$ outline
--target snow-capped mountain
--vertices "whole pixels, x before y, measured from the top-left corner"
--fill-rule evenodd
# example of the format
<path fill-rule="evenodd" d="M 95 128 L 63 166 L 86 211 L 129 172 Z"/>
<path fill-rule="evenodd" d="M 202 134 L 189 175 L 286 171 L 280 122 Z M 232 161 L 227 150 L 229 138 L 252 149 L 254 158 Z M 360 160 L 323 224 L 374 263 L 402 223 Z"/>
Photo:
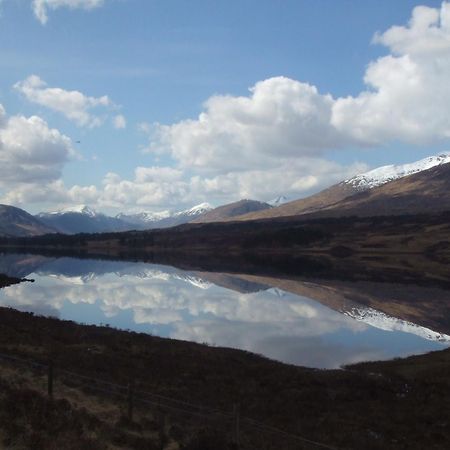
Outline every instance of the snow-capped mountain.
<path fill-rule="evenodd" d="M 447 194 L 448 190 L 449 176 L 445 173 L 450 171 L 450 152 L 434 156 L 431 156 L 409 164 L 384 166 L 358 175 L 336 184 L 311 196 L 285 203 L 277 207 L 245 214 L 239 217 L 234 217 L 233 220 L 252 220 L 312 214 L 333 215 L 359 215 L 360 203 L 367 202 L 364 215 L 421 213 L 428 211 L 444 210 L 448 208 L 447 203 L 442 201 L 450 198 Z M 418 184 L 414 185 L 414 179 L 409 183 L 408 176 L 421 178 L 421 182 L 428 186 L 427 192 L 418 188 Z M 368 198 L 356 197 L 363 192 L 367 192 L 368 197 L 376 197 L 375 192 L 379 193 L 379 201 L 376 205 L 372 202 L 369 206 Z M 358 212 L 353 208 L 357 205 L 351 205 L 351 201 L 358 201 Z M 403 202 L 403 207 L 399 208 L 398 202 Z M 408 203 L 405 197 L 408 192 Z M 394 206 L 393 200 L 398 201 Z M 392 185 L 397 182 L 397 186 Z M 393 189 L 388 189 L 391 185 Z M 415 208 L 412 207 L 415 202 Z"/>
<path fill-rule="evenodd" d="M 431 156 L 415 162 L 401 165 L 388 165 L 380 167 L 356 176 L 344 181 L 343 183 L 348 184 L 359 190 L 365 190 L 380 186 L 388 182 L 396 180 L 431 168 L 437 166 L 448 163 L 450 162 L 450 153 L 445 153 L 435 156 Z"/>
<path fill-rule="evenodd" d="M 102 213 L 96 211 L 85 205 L 76 205 L 76 206 L 64 208 L 56 211 L 39 213 L 36 217 L 42 222 L 48 226 L 52 227 L 62 233 L 66 234 L 87 233 L 108 232 L 125 231 L 130 229 L 130 225 L 123 221 L 114 217 L 110 217 Z"/>
<path fill-rule="evenodd" d="M 115 217 L 128 223 L 138 225 L 150 224 L 167 218 L 171 216 L 170 211 L 166 210 L 167 211 L 155 212 L 143 212 L 134 214 L 130 214 L 118 213 Z"/>
<path fill-rule="evenodd" d="M 274 207 L 277 207 L 288 202 L 289 202 L 289 200 L 286 196 L 282 195 L 279 196 L 267 202 L 270 205 Z"/>

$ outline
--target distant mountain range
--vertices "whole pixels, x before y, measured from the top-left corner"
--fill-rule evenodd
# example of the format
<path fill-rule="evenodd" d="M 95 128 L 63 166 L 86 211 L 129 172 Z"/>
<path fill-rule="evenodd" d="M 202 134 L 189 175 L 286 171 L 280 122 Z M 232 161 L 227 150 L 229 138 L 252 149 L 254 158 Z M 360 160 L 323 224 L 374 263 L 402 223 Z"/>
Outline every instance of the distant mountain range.
<path fill-rule="evenodd" d="M 144 212 L 137 214 L 125 214 L 121 213 L 113 217 L 97 212 L 85 205 L 81 205 L 71 208 L 66 208 L 58 211 L 38 214 L 36 218 L 43 223 L 64 234 L 110 232 L 115 232 L 133 230 L 140 230 L 158 228 L 165 228 L 189 222 L 208 211 L 212 210 L 212 206 L 207 203 L 203 203 L 192 208 L 171 214 L 168 210 L 160 213 Z"/>
<path fill-rule="evenodd" d="M 214 208 L 209 203 L 203 203 L 183 211 L 172 213 L 168 211 L 156 212 L 143 212 L 136 214 L 119 214 L 113 217 L 95 211 L 84 205 L 68 208 L 53 212 L 46 212 L 33 216 L 18 208 L 0 204 L 0 236 L 31 236 L 57 232 L 66 234 L 112 232 L 165 228 L 187 223 L 200 223 L 238 221 L 276 218 L 289 216 L 322 217 L 393 215 L 432 212 L 450 210 L 450 153 L 429 157 L 411 164 L 383 166 L 341 182 L 307 198 L 291 201 L 282 195 L 267 203 L 247 199 Z"/>

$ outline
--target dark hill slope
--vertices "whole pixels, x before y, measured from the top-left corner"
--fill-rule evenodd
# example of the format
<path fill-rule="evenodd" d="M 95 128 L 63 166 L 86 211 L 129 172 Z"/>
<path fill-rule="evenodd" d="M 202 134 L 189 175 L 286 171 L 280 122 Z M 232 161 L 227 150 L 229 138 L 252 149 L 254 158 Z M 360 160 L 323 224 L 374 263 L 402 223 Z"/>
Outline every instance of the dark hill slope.
<path fill-rule="evenodd" d="M 12 236 L 21 237 L 42 235 L 55 232 L 55 229 L 46 225 L 25 211 L 19 208 L 7 205 L 0 204 L 0 236 Z"/>

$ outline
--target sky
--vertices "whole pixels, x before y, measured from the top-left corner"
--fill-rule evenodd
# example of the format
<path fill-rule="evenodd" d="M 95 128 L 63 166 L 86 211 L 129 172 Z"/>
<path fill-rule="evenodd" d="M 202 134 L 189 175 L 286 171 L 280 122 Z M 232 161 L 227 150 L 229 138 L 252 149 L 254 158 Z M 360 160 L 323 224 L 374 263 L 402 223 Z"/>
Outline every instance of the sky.
<path fill-rule="evenodd" d="M 414 0 L 0 0 L 0 203 L 15 205 L 33 213 L 84 204 L 105 213 L 180 210 L 206 201 L 215 206 L 246 198 L 269 201 L 282 194 L 292 200 L 304 197 L 354 175 L 385 164 L 410 162 L 450 150 L 450 2 Z"/>

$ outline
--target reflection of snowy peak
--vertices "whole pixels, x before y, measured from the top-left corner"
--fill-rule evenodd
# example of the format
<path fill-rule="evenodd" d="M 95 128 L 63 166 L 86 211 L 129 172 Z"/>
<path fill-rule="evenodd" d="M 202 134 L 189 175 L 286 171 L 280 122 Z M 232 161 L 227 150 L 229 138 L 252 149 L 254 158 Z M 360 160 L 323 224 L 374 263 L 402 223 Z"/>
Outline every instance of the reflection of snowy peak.
<path fill-rule="evenodd" d="M 352 307 L 348 310 L 340 311 L 344 314 L 354 319 L 379 329 L 387 331 L 398 331 L 413 334 L 425 339 L 433 341 L 446 342 L 450 342 L 450 336 L 442 333 L 436 332 L 432 330 L 401 319 L 390 316 L 380 311 L 367 307 L 360 306 L 362 307 Z"/>
<path fill-rule="evenodd" d="M 412 163 L 400 165 L 389 165 L 380 167 L 356 176 L 343 182 L 344 184 L 348 184 L 359 190 L 371 189 L 375 187 L 380 186 L 388 182 L 429 169 L 433 167 L 448 163 L 450 162 L 450 153 L 445 153 L 435 156 L 431 156 Z"/>
<path fill-rule="evenodd" d="M 192 285 L 201 289 L 209 289 L 213 284 L 198 277 L 187 275 L 182 275 L 176 274 L 178 275 L 173 275 L 173 278 L 189 283 Z"/>
<path fill-rule="evenodd" d="M 271 289 L 267 289 L 267 293 L 268 292 L 280 298 L 284 297 L 286 294 L 286 292 L 278 288 L 269 288 Z"/>
<path fill-rule="evenodd" d="M 98 278 L 98 275 L 94 273 L 86 273 L 88 274 L 77 276 L 68 276 L 60 274 L 49 274 L 48 276 L 52 278 L 55 278 L 65 283 L 73 284 L 78 285 L 84 285 L 88 283 L 94 279 Z"/>
<path fill-rule="evenodd" d="M 200 278 L 195 276 L 180 273 L 176 272 L 172 272 L 155 269 L 138 268 L 138 270 L 128 270 L 125 272 L 115 272 L 119 276 L 132 276 L 137 277 L 143 279 L 156 279 L 164 281 L 168 281 L 172 279 L 179 280 L 190 284 L 196 287 L 203 289 L 209 289 L 213 284 Z"/>
<path fill-rule="evenodd" d="M 213 284 L 199 277 L 179 272 L 175 270 L 171 271 L 169 268 L 166 270 L 154 267 L 150 268 L 145 264 L 104 262 L 102 269 L 97 272 L 93 271 L 84 271 L 80 268 L 72 273 L 68 273 L 63 270 L 59 271 L 55 263 L 52 271 L 38 271 L 37 274 L 43 274 L 69 284 L 84 285 L 109 273 L 114 274 L 119 277 L 134 277 L 142 279 L 167 281 L 174 280 L 179 280 L 190 284 L 201 289 L 209 289 Z"/>

